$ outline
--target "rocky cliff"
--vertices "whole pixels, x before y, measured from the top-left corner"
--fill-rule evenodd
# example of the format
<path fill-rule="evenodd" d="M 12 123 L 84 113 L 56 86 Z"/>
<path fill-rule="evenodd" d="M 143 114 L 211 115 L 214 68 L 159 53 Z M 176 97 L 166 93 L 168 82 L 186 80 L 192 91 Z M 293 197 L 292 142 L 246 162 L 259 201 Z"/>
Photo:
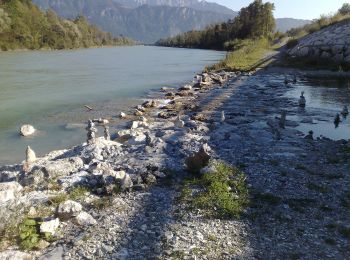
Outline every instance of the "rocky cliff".
<path fill-rule="evenodd" d="M 313 60 L 329 62 L 339 64 L 350 64 L 350 21 L 346 21 L 333 25 L 329 26 L 321 30 L 306 36 L 299 40 L 296 46 L 287 51 L 288 56 L 295 58 L 299 58 Z"/>

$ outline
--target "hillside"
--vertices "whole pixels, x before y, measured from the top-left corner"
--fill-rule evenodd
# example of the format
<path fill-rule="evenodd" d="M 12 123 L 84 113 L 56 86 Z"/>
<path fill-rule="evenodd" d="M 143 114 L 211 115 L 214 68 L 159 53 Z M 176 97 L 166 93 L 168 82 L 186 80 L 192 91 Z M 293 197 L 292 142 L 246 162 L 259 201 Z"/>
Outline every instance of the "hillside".
<path fill-rule="evenodd" d="M 80 16 L 73 20 L 66 20 L 59 17 L 52 11 L 43 12 L 29 0 L 8 0 L 6 1 L 0 1 L 0 47 L 2 50 L 17 49 L 66 49 L 106 45 L 128 44 L 132 43 L 130 40 L 122 38 L 117 39 L 113 38 L 111 34 L 102 31 L 96 27 L 89 24 L 84 17 Z"/>
<path fill-rule="evenodd" d="M 311 21 L 310 20 L 306 20 L 290 18 L 279 18 L 277 19 L 276 20 L 276 30 L 282 32 L 286 32 L 291 29 L 301 27 L 307 24 L 311 23 Z"/>
<path fill-rule="evenodd" d="M 51 8 L 61 16 L 68 18 L 72 18 L 79 14 L 83 14 L 92 23 L 111 33 L 116 36 L 123 35 L 147 43 L 153 43 L 159 39 L 171 36 L 194 29 L 198 30 L 202 29 L 211 24 L 226 21 L 234 17 L 235 13 L 226 7 L 201 1 L 148 1 L 102 0 L 98 1 L 92 0 L 34 0 L 35 3 L 44 10 Z M 183 3 L 191 3 L 186 5 Z"/>

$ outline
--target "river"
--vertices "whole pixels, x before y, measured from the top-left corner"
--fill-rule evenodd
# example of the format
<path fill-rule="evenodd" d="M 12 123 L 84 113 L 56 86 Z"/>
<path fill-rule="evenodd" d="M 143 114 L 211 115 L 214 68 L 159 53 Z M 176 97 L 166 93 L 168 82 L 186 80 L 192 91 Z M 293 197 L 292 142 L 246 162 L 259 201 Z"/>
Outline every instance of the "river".
<path fill-rule="evenodd" d="M 79 124 L 84 124 L 89 118 L 110 117 L 116 124 L 118 114 L 129 109 L 147 95 L 147 93 L 165 86 L 175 87 L 191 80 L 196 73 L 202 71 L 205 66 L 212 64 L 224 57 L 225 53 L 221 52 L 205 50 L 183 49 L 144 46 L 105 48 L 62 51 L 50 51 L 6 52 L 0 53 L 0 164 L 7 164 L 21 162 L 25 157 L 24 151 L 27 145 L 31 146 L 39 157 L 52 150 L 68 148 L 83 142 L 86 138 L 86 132 Z M 24 124 L 31 124 L 39 131 L 35 136 L 27 138 L 19 137 L 19 127 Z M 83 105 L 93 107 L 94 111 L 88 111 Z M 67 124 L 78 124 L 72 126 L 67 127 Z"/>

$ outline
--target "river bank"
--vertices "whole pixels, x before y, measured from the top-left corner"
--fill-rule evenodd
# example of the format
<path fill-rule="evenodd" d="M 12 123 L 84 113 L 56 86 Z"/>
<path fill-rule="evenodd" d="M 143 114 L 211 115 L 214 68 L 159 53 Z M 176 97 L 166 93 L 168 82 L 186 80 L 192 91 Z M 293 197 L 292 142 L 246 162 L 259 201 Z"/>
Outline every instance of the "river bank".
<path fill-rule="evenodd" d="M 50 255 L 67 259 L 94 258 L 103 257 L 108 259 L 175 258 L 189 259 L 196 256 L 201 259 L 264 258 L 344 258 L 348 257 L 349 221 L 347 213 L 349 205 L 349 153 L 350 145 L 348 140 L 333 141 L 327 138 L 305 138 L 307 134 L 296 129 L 302 123 L 313 118 L 332 118 L 327 110 L 317 111 L 299 108 L 297 98 L 284 96 L 289 90 L 295 88 L 294 75 L 285 69 L 242 73 L 226 72 L 200 75 L 204 83 L 184 86 L 179 89 L 166 89 L 153 93 L 152 98 L 156 102 L 146 102 L 138 108 L 137 116 L 131 114 L 125 119 L 126 129 L 112 134 L 114 141 L 108 141 L 100 138 L 93 144 L 83 144 L 67 150 L 55 151 L 23 168 L 23 164 L 0 167 L 1 181 L 17 181 L 21 184 L 6 188 L 14 195 L 1 206 L 3 224 L 13 221 L 7 228 L 23 220 L 15 216 L 44 218 L 44 222 L 61 218 L 53 232 L 55 239 L 50 245 L 43 243 L 41 250 L 34 252 L 33 256 L 45 255 L 42 259 L 50 259 Z M 228 220 L 208 219 L 201 210 L 188 210 L 185 203 L 177 200 L 182 190 L 182 180 L 187 174 L 183 162 L 204 144 L 211 146 L 210 157 L 239 167 L 246 173 L 251 203 L 241 219 Z M 70 220 L 63 220 L 55 208 L 68 199 L 77 201 L 83 206 L 67 205 Z M 286 111 L 287 119 L 282 128 L 279 117 L 282 111 Z M 121 189 L 131 191 L 120 193 L 114 190 L 116 181 L 121 183 Z M 4 239 L 2 248 L 17 249 L 16 245 L 7 247 Z M 297 76 L 297 83 L 304 76 L 300 72 Z M 80 191 L 74 187 L 86 187 Z M 290 82 L 285 82 L 286 75 Z"/>
<path fill-rule="evenodd" d="M 180 50 L 158 47 L 132 46 L 126 47 L 87 49 L 64 51 L 22 52 L 0 53 L 0 90 L 1 88 L 0 108 L 0 165 L 16 163 L 24 159 L 24 151 L 28 145 L 34 149 L 38 156 L 43 156 L 53 150 L 62 149 L 82 143 L 85 139 L 85 127 L 71 127 L 85 124 L 89 118 L 107 117 L 113 127 L 121 122 L 118 116 L 120 111 L 127 111 L 144 100 L 149 92 L 164 87 L 175 87 L 189 80 L 207 64 L 216 62 L 222 58 L 224 54 L 220 52 L 201 50 Z M 18 134 L 19 127 L 25 124 L 32 124 L 38 131 L 38 135 L 32 138 L 21 138 Z M 94 109 L 89 111 L 84 105 L 90 106 Z"/>

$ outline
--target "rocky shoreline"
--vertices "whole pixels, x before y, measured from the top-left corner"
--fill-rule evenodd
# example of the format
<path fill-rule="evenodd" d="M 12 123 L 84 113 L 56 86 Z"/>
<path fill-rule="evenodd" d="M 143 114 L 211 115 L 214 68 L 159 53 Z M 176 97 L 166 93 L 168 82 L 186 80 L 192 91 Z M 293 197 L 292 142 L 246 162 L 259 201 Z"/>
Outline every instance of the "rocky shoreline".
<path fill-rule="evenodd" d="M 335 141 L 325 138 L 305 138 L 305 134 L 295 129 L 300 122 L 288 120 L 289 116 L 298 114 L 306 118 L 315 117 L 315 113 L 298 107 L 298 101 L 284 96 L 287 90 L 294 87 L 292 82 L 285 82 L 285 74 L 288 70 L 281 72 L 262 70 L 250 73 L 234 73 L 224 72 L 198 75 L 198 82 L 175 89 L 163 89 L 152 99 L 137 107 L 133 115 L 121 115 L 128 123 L 128 128 L 112 134 L 112 141 L 101 137 L 90 143 L 86 143 L 66 150 L 56 151 L 27 165 L 20 164 L 0 167 L 0 213 L 2 230 L 22 222 L 24 218 L 41 218 L 37 224 L 41 234 L 51 233 L 49 240 L 41 239 L 38 250 L 28 253 L 20 253 L 18 246 L 9 245 L 11 238 L 9 231 L 5 232 L 1 247 L 6 251 L 0 253 L 0 258 L 9 259 L 37 258 L 42 259 L 170 259 L 218 259 L 281 258 L 303 259 L 318 258 L 349 258 L 349 237 L 350 221 L 348 212 L 350 203 L 349 184 L 350 142 L 345 140 Z M 246 173 L 250 194 L 251 204 L 241 219 L 227 220 L 209 219 L 199 210 L 187 210 L 185 204 L 177 202 L 183 180 L 186 174 L 185 160 L 200 149 L 206 143 L 211 149 L 210 156 L 241 168 Z M 279 117 L 282 111 L 286 111 L 287 119 L 282 127 Z"/>

